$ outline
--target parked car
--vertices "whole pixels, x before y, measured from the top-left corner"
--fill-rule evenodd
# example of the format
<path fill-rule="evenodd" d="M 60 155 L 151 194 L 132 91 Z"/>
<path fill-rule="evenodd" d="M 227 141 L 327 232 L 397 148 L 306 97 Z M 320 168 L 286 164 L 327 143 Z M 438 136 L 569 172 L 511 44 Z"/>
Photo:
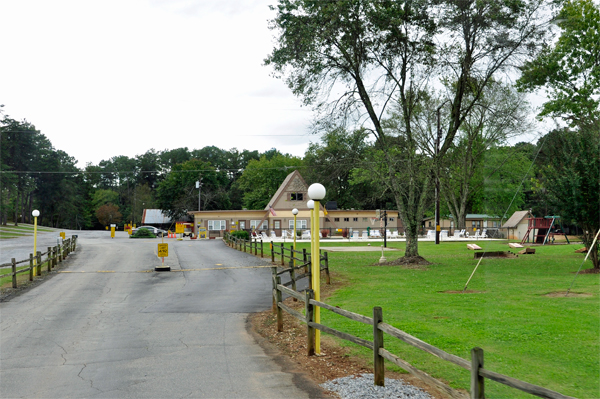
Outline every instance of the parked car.
<path fill-rule="evenodd" d="M 168 232 L 164 230 L 151 226 L 141 226 L 132 230 L 132 234 L 134 234 L 140 229 L 146 229 L 150 231 L 158 237 L 163 237 L 168 236 Z"/>

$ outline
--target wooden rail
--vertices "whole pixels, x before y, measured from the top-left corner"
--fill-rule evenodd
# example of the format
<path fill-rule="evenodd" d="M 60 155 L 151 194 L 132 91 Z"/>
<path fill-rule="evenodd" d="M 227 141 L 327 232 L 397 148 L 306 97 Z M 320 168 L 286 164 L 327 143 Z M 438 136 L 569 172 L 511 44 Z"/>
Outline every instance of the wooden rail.
<path fill-rule="evenodd" d="M 18 288 L 17 277 L 19 273 L 29 272 L 29 281 L 33 281 L 34 271 L 35 269 L 37 275 L 41 275 L 42 265 L 46 263 L 48 273 L 49 272 L 67 257 L 71 252 L 75 251 L 77 242 L 77 236 L 72 236 L 74 237 L 64 240 L 62 244 L 52 247 L 48 247 L 46 252 L 37 251 L 36 255 L 30 254 L 28 259 L 18 261 L 14 258 L 12 258 L 10 263 L 1 264 L 0 268 L 6 268 L 10 267 L 13 269 L 8 274 L 12 279 L 12 288 Z M 21 269 L 17 270 L 17 265 L 29 262 L 29 266 Z M 46 256 L 46 260 L 44 262 L 42 256 Z"/>
<path fill-rule="evenodd" d="M 415 337 L 395 327 L 383 322 L 383 310 L 379 307 L 373 307 L 373 318 L 355 313 L 315 300 L 313 291 L 309 288 L 304 295 L 281 284 L 280 272 L 273 266 L 273 291 L 274 309 L 277 314 L 277 328 L 279 332 L 283 331 L 283 319 L 281 311 L 284 310 L 307 325 L 307 355 L 315 355 L 315 329 L 325 332 L 367 348 L 373 351 L 374 361 L 374 385 L 384 386 L 384 359 L 393 363 L 453 398 L 464 398 L 465 395 L 413 366 L 396 355 L 384 349 L 384 333 L 423 351 L 468 370 L 471 377 L 470 398 L 477 399 L 485 399 L 484 386 L 485 379 L 489 379 L 539 397 L 551 399 L 575 399 L 569 396 L 507 376 L 488 370 L 484 368 L 484 354 L 483 349 L 476 347 L 472 349 L 470 361 L 446 352 Z M 369 341 L 315 322 L 313 317 L 315 305 L 354 321 L 373 326 L 373 339 Z M 282 303 L 282 292 L 305 303 L 305 315 Z"/>

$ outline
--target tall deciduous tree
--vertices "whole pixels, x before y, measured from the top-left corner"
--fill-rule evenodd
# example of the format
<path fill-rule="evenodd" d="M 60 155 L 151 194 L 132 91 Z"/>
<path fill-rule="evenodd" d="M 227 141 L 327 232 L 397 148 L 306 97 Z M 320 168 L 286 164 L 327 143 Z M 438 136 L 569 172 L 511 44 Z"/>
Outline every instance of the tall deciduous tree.
<path fill-rule="evenodd" d="M 110 224 L 117 224 L 121 222 L 122 216 L 118 209 L 116 205 L 110 203 L 100 206 L 96 211 L 96 216 L 102 225 L 107 226 Z"/>
<path fill-rule="evenodd" d="M 600 133 L 588 125 L 578 130 L 563 129 L 550 132 L 546 138 L 540 140 L 539 144 L 544 146 L 538 159 L 538 167 L 541 174 L 546 197 L 555 212 L 559 215 L 568 223 L 578 224 L 583 230 L 583 241 L 589 250 L 592 263 L 596 272 L 600 272 L 599 257 L 600 246 L 597 242 L 593 249 L 591 245 L 600 227 Z"/>
<path fill-rule="evenodd" d="M 175 165 L 165 179 L 160 182 L 156 194 L 157 205 L 172 219 L 180 219 L 186 216 L 188 211 L 198 210 L 198 198 L 199 192 L 194 183 L 202 178 L 201 201 L 202 210 L 230 209 L 230 203 L 227 191 L 228 179 L 225 171 L 217 171 L 210 163 L 195 159 Z"/>
<path fill-rule="evenodd" d="M 327 116 L 365 124 L 377 139 L 387 173 L 386 183 L 395 198 L 399 213 L 407 233 L 406 256 L 418 256 L 418 234 L 426 204 L 431 191 L 432 168 L 453 144 L 456 134 L 490 82 L 519 58 L 533 50 L 543 33 L 536 18 L 543 0 L 525 0 L 517 2 L 500 2 L 492 0 L 463 0 L 398 2 L 389 0 L 280 0 L 276 7 L 277 13 L 270 26 L 277 31 L 277 45 L 264 63 L 273 66 L 278 75 L 285 78 L 293 93 L 303 98 L 305 104 L 314 105 Z M 447 95 L 452 105 L 441 149 L 434 162 L 424 162 L 423 148 L 428 142 L 431 147 L 435 126 L 419 130 L 415 125 L 416 118 L 423 114 L 420 107 L 433 77 L 438 77 L 452 89 Z M 385 131 L 382 121 L 386 117 L 387 105 L 392 103 L 398 106 L 401 130 Z M 436 118 L 424 115 L 431 125 Z M 404 143 L 402 148 L 396 147 L 399 142 Z"/>
<path fill-rule="evenodd" d="M 526 63 L 522 69 L 523 74 L 518 81 L 519 88 L 528 91 L 545 90 L 550 100 L 544 103 L 540 116 L 562 117 L 573 125 L 591 125 L 599 129 L 600 110 L 600 7 L 591 0 L 572 0 L 566 1 L 555 19 L 562 32 L 554 45 L 546 45 L 541 54 L 533 60 Z"/>
<path fill-rule="evenodd" d="M 237 182 L 237 186 L 243 193 L 243 203 L 245 208 L 252 209 L 264 209 L 287 175 L 304 164 L 300 158 L 289 155 L 276 154 L 269 159 L 264 155 L 258 160 L 253 160 L 249 162 L 242 175 Z"/>

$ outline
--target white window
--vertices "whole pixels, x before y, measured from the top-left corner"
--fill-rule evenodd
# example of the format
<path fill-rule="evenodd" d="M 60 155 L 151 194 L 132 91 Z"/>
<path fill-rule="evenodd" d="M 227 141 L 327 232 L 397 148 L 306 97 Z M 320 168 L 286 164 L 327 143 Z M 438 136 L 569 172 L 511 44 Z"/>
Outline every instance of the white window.
<path fill-rule="evenodd" d="M 279 229 L 281 228 L 280 223 L 282 223 L 278 220 L 276 221 L 274 221 L 274 226 L 273 224 L 274 229 Z"/>
<path fill-rule="evenodd" d="M 253 229 L 264 230 L 268 230 L 268 221 L 266 220 L 263 221 L 261 225 L 262 226 L 257 227 L 260 222 L 260 220 L 251 220 L 250 223 L 250 228 Z"/>
<path fill-rule="evenodd" d="M 208 223 L 208 230 L 226 230 L 226 221 L 224 220 L 209 220 Z"/>
<path fill-rule="evenodd" d="M 239 221 L 239 228 L 240 230 L 244 230 L 245 228 L 245 221 Z"/>
<path fill-rule="evenodd" d="M 307 227 L 307 220 L 297 220 L 296 223 L 296 228 L 297 230 L 302 229 L 306 229 Z M 293 219 L 290 219 L 289 222 L 289 229 L 292 229 L 293 231 Z"/>

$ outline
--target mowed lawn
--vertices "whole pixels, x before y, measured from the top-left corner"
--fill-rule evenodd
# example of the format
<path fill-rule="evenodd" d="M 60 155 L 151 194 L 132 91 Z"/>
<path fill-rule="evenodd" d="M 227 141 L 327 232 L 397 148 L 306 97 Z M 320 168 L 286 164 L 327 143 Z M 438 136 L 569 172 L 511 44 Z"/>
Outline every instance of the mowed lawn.
<path fill-rule="evenodd" d="M 378 266 L 380 252 L 329 252 L 330 270 L 345 283 L 326 303 L 371 317 L 373 307 L 382 306 L 384 321 L 452 354 L 470 360 L 470 350 L 477 346 L 483 348 L 485 356 L 485 368 L 568 395 L 583 398 L 600 398 L 599 369 L 600 306 L 598 274 L 579 274 L 574 282 L 575 273 L 586 255 L 573 252 L 583 245 L 560 245 L 536 246 L 536 255 L 520 255 L 513 259 L 483 259 L 467 289 L 478 292 L 466 294 L 445 292 L 462 290 L 477 263 L 473 251 L 466 249 L 466 242 L 444 242 L 437 246 L 430 242 L 419 242 L 419 253 L 434 264 L 421 269 L 413 269 L 400 266 Z M 469 373 L 465 370 L 407 345 L 396 339 L 385 335 L 385 347 L 411 364 L 457 388 L 469 390 Z M 322 324 L 372 340 L 372 328 L 322 310 Z M 486 379 L 486 396 L 490 398 L 509 398 L 532 396 Z M 489 251 L 509 251 L 507 242 L 479 241 L 479 245 Z M 545 294 L 567 290 L 574 281 L 572 292 L 587 295 L 576 297 L 552 297 Z M 356 346 L 356 354 L 370 359 L 373 355 L 367 350 Z M 388 260 L 402 256 L 404 252 L 386 253 Z M 387 246 L 404 249 L 404 242 L 393 242 Z M 321 246 L 362 245 L 327 243 L 323 240 Z M 386 361 L 386 367 L 396 370 L 396 366 Z M 592 267 L 589 260 L 584 268 Z"/>

